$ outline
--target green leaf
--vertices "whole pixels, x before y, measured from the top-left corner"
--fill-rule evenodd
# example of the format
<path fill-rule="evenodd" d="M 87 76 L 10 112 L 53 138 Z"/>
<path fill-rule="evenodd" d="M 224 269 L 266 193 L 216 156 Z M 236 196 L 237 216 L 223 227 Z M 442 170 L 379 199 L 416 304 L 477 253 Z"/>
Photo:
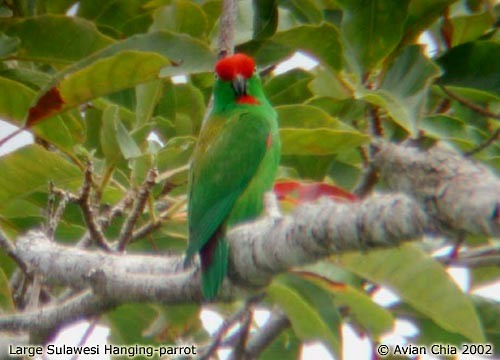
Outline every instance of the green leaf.
<path fill-rule="evenodd" d="M 451 19 L 451 22 L 453 27 L 452 48 L 466 42 L 472 41 L 477 39 L 489 30 L 492 26 L 494 22 L 493 16 L 488 12 L 482 12 L 484 13 L 472 14 L 464 16 L 458 16 Z"/>
<path fill-rule="evenodd" d="M 361 74 L 364 74 L 370 71 L 395 49 L 402 37 L 403 33 L 403 27 L 406 19 L 409 0 L 403 0 L 395 2 L 391 0 L 341 0 L 339 2 L 344 11 L 341 28 L 342 34 L 345 38 L 350 50 L 355 58 Z"/>
<path fill-rule="evenodd" d="M 308 129 L 317 128 L 339 128 L 340 123 L 337 119 L 332 117 L 322 109 L 308 105 L 285 105 L 283 106 L 279 106 L 275 108 L 278 114 L 279 122 L 281 128 L 310 128 Z"/>
<path fill-rule="evenodd" d="M 205 111 L 205 103 L 203 95 L 198 88 L 188 83 L 189 84 L 180 84 L 174 87 L 175 95 L 175 107 L 176 115 L 175 124 L 178 130 L 177 135 L 195 135 L 199 132 Z"/>
<path fill-rule="evenodd" d="M 101 59 L 79 70 L 69 74 L 63 78 L 59 85 L 61 95 L 65 103 L 64 109 L 78 105 L 94 98 L 121 90 L 157 78 L 160 70 L 169 64 L 168 60 L 162 56 L 155 53 L 132 51 L 124 51 L 113 56 Z"/>
<path fill-rule="evenodd" d="M 378 90 L 368 90 L 359 98 L 384 110 L 385 110 L 393 121 L 409 133 L 411 133 L 415 126 L 414 121 L 415 118 L 408 108 L 403 102 L 392 93 L 382 89 Z"/>
<path fill-rule="evenodd" d="M 459 0 L 412 0 L 409 5 L 407 19 L 404 26 L 405 34 L 404 43 L 414 43 L 414 40 L 429 26 L 440 17 L 445 9 L 452 4 Z"/>
<path fill-rule="evenodd" d="M 104 7 L 102 2 L 98 0 L 88 0 L 84 1 L 79 1 L 78 16 L 84 17 L 95 22 L 99 26 L 102 31 L 108 32 L 115 37 L 119 38 L 123 36 L 122 32 L 127 25 L 128 21 L 142 15 L 149 15 L 149 9 L 144 8 L 144 0 L 121 0 L 108 2 Z"/>
<path fill-rule="evenodd" d="M 15 306 L 13 302 L 12 296 L 10 288 L 10 284 L 8 279 L 1 267 L 0 270 L 0 309 L 2 309 L 6 312 L 14 311 L 15 310 Z"/>
<path fill-rule="evenodd" d="M 27 112 L 35 97 L 35 92 L 23 84 L 4 78 L 0 77 L 0 117 L 9 121 L 20 127 Z M 32 129 L 35 134 L 41 138 L 55 145 L 70 151 L 76 141 L 81 138 L 83 129 L 70 114 L 66 115 L 49 118 L 46 122 L 39 123 Z M 69 131 L 69 126 L 73 126 L 76 132 Z"/>
<path fill-rule="evenodd" d="M 153 338 L 148 338 L 144 336 L 144 333 L 149 326 L 155 321 L 158 315 L 158 311 L 153 305 L 143 304 L 125 304 L 110 312 L 106 316 L 109 322 L 111 331 L 110 341 L 116 344 L 151 344 L 155 342 Z"/>
<path fill-rule="evenodd" d="M 301 343 L 293 331 L 289 329 L 281 333 L 279 337 L 270 344 L 259 356 L 260 360 L 290 359 L 300 359 Z"/>
<path fill-rule="evenodd" d="M 488 41 L 478 41 L 463 44 L 452 48 L 436 61 L 444 68 L 444 74 L 439 80 L 440 84 L 472 88 L 490 92 L 500 97 L 500 62 L 491 60 L 500 58 L 500 43 Z"/>
<path fill-rule="evenodd" d="M 5 33 L 0 33 L 0 58 L 3 58 L 17 51 L 20 41 L 18 38 L 10 37 L 4 34 Z"/>
<path fill-rule="evenodd" d="M 18 38 L 20 41 L 16 57 L 25 60 L 37 61 L 58 64 L 66 64 L 71 63 L 91 54 L 113 43 L 112 39 L 100 33 L 93 23 L 81 18 L 56 15 L 42 15 L 31 18 L 15 18 L 4 22 L 0 29 L 3 29 L 7 35 Z"/>
<path fill-rule="evenodd" d="M 332 324 L 325 321 L 325 319 L 319 314 L 317 309 L 303 298 L 295 289 L 278 281 L 273 281 L 266 291 L 271 300 L 278 304 L 288 317 L 297 336 L 305 341 L 310 340 L 324 340 L 332 352 L 340 353 L 340 341 L 337 334 L 333 332 L 330 327 Z"/>
<path fill-rule="evenodd" d="M 485 334 L 488 342 L 494 345 L 497 353 L 500 346 L 500 305 L 498 301 L 488 299 L 478 296 L 472 296 L 472 300 L 475 307 L 481 319 Z"/>
<path fill-rule="evenodd" d="M 374 282 L 392 289 L 406 302 L 430 318 L 437 324 L 447 330 L 461 334 L 472 341 L 480 342 L 484 341 L 484 335 L 478 317 L 470 300 L 457 286 L 439 263 L 413 244 L 407 244 L 394 249 L 374 251 L 364 254 L 342 255 L 340 261 L 341 265 L 353 272 Z"/>
<path fill-rule="evenodd" d="M 136 94 L 136 127 L 141 126 L 150 121 L 155 109 L 158 102 L 162 94 L 163 81 L 158 80 L 154 80 L 150 82 L 137 85 L 135 90 Z"/>
<path fill-rule="evenodd" d="M 418 121 L 421 117 L 421 113 L 425 105 L 431 81 L 440 75 L 440 70 L 433 62 L 423 55 L 421 46 L 416 45 L 405 47 L 399 56 L 395 59 L 386 72 L 381 85 L 381 89 L 388 91 L 407 109 L 408 119 L 397 118 L 395 121 L 399 120 L 398 124 L 403 127 L 412 134 L 416 134 Z"/>
<path fill-rule="evenodd" d="M 295 27 L 289 30 L 276 33 L 273 37 L 260 41 L 252 41 L 241 45 L 237 47 L 238 50 L 249 54 L 255 57 L 257 62 L 261 66 L 266 66 L 273 65 L 291 55 L 298 50 L 301 50 L 317 59 L 331 70 L 337 71 L 341 70 L 343 51 L 341 44 L 339 31 L 333 25 L 326 23 L 319 25 L 303 25 Z"/>
<path fill-rule="evenodd" d="M 170 5 L 161 7 L 155 10 L 153 17 L 153 23 L 150 28 L 150 31 L 163 30 L 170 30 L 179 33 L 185 33 L 194 37 L 202 37 L 206 34 L 208 26 L 208 20 L 206 15 L 200 6 L 195 3 L 183 0 L 173 0 Z"/>
<path fill-rule="evenodd" d="M 280 5 L 289 10 L 302 22 L 316 23 L 320 23 L 323 19 L 322 10 L 318 6 L 316 1 L 312 0 L 281 0 Z"/>
<path fill-rule="evenodd" d="M 105 109 L 102 115 L 102 122 L 100 135 L 101 137 L 101 147 L 108 165 L 111 165 L 124 158 L 127 159 L 134 158 L 142 155 L 142 153 L 135 142 L 129 134 L 127 129 L 120 120 L 119 109 L 118 105 L 111 105 Z"/>
<path fill-rule="evenodd" d="M 253 39 L 261 39 L 266 38 L 272 36 L 275 32 L 277 28 L 278 22 L 278 0 L 254 0 L 253 3 L 254 10 L 253 29 Z"/>
<path fill-rule="evenodd" d="M 274 106 L 287 104 L 300 103 L 304 102 L 312 96 L 312 94 L 308 87 L 309 82 L 314 78 L 310 73 L 300 69 L 294 69 L 292 70 L 274 77 L 272 79 L 265 83 L 264 88 L 266 94 L 269 100 Z"/>
<path fill-rule="evenodd" d="M 81 171 L 74 165 L 70 163 L 57 153 L 48 151 L 38 145 L 30 145 L 20 149 L 15 152 L 0 157 L 0 172 L 2 175 L 0 178 L 0 214 L 9 201 L 24 197 L 36 191 L 48 191 L 48 187 L 49 181 L 53 181 L 55 185 L 64 188 L 68 188 L 73 191 L 81 181 Z"/>
<path fill-rule="evenodd" d="M 335 130 L 327 128 L 317 128 L 313 129 L 297 128 L 283 128 L 279 130 L 283 149 L 282 150 L 283 155 L 324 155 L 335 154 L 363 145 L 369 141 L 369 136 L 356 131 Z"/>
<path fill-rule="evenodd" d="M 337 307 L 347 307 L 351 316 L 374 336 L 378 337 L 392 329 L 394 321 L 394 317 L 390 312 L 374 302 L 368 295 L 349 285 L 337 283 L 326 274 L 322 272 L 316 273 L 316 272 L 304 274 L 306 278 L 325 289 L 333 295 L 335 303 Z"/>
<path fill-rule="evenodd" d="M 119 147 L 121 152 L 126 160 L 133 158 L 139 157 L 142 153 L 138 146 L 130 135 L 127 129 L 120 120 L 116 116 L 115 120 L 115 124 L 116 136 Z"/>

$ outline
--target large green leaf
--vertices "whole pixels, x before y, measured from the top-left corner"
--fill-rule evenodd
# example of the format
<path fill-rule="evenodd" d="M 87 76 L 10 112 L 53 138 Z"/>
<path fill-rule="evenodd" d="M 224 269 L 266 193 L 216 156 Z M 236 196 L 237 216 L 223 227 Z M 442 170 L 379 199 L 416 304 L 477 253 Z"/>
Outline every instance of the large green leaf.
<path fill-rule="evenodd" d="M 0 77 L 0 117 L 20 127 L 23 120 L 27 113 L 36 93 L 31 89 L 21 83 Z M 33 129 L 34 133 L 41 138 L 53 144 L 65 149 L 71 149 L 75 142 L 81 139 L 83 129 L 76 119 L 70 114 L 66 114 L 62 116 L 53 117 L 42 123 L 37 124 Z M 75 129 L 74 134 L 69 128 Z"/>
<path fill-rule="evenodd" d="M 278 32 L 272 37 L 261 41 L 252 41 L 237 47 L 238 50 L 249 54 L 255 57 L 258 64 L 262 66 L 266 66 L 273 65 L 289 56 L 298 50 L 303 51 L 316 58 L 323 64 L 332 70 L 339 71 L 342 65 L 342 57 L 343 51 L 340 40 L 340 34 L 336 27 L 328 23 L 324 23 L 320 25 L 304 25 L 298 26 L 286 31 Z"/>
<path fill-rule="evenodd" d="M 343 35 L 346 40 L 350 50 L 353 54 L 356 60 L 362 74 L 369 72 L 373 68 L 391 52 L 398 44 L 403 34 L 403 27 L 406 19 L 409 0 L 401 0 L 396 2 L 391 0 L 340 0 L 340 4 L 344 10 L 343 14 L 341 30 Z"/>
<path fill-rule="evenodd" d="M 0 172 L 2 175 L 0 178 L 0 213 L 8 201 L 24 197 L 36 191 L 47 191 L 48 187 L 49 181 L 53 181 L 56 186 L 73 189 L 74 190 L 81 181 L 82 174 L 80 170 L 74 165 L 70 163 L 61 156 L 53 152 L 49 152 L 39 145 L 31 145 L 20 149 L 15 152 L 0 157 Z"/>
<path fill-rule="evenodd" d="M 309 302 L 293 287 L 279 281 L 275 281 L 267 288 L 266 292 L 273 302 L 278 304 L 288 317 L 297 336 L 303 340 L 321 340 L 325 342 L 332 352 L 339 354 L 341 345 L 338 335 L 338 330 L 334 332 L 331 327 L 333 324 L 322 316 L 314 305 Z M 330 303 L 329 309 L 332 310 L 334 304 Z M 318 293 L 316 299 L 320 298 Z"/>
<path fill-rule="evenodd" d="M 440 17 L 446 8 L 458 0 L 411 0 L 408 9 L 408 15 L 405 24 L 405 43 L 413 43 L 416 37 L 429 26 L 439 17 Z"/>
<path fill-rule="evenodd" d="M 150 29 L 151 31 L 162 30 L 170 30 L 179 33 L 185 33 L 195 37 L 202 37 L 206 34 L 208 26 L 208 20 L 206 15 L 200 6 L 195 3 L 184 0 L 174 0 L 167 6 L 161 7 L 154 11 L 153 22 Z"/>
<path fill-rule="evenodd" d="M 283 128 L 279 130 L 283 149 L 282 148 L 283 155 L 324 155 L 335 154 L 363 145 L 369 141 L 369 136 L 356 131 L 337 130 L 326 128 L 304 129 L 306 128 Z"/>
<path fill-rule="evenodd" d="M 281 129 L 282 128 L 338 128 L 340 124 L 339 120 L 330 116 L 326 112 L 319 108 L 308 105 L 285 105 L 283 106 L 279 106 L 275 108 L 278 114 Z"/>
<path fill-rule="evenodd" d="M 456 46 L 463 43 L 477 39 L 490 29 L 494 22 L 493 16 L 488 12 L 484 12 L 482 13 L 465 15 L 452 18 L 451 21 L 453 28 L 452 47 Z"/>
<path fill-rule="evenodd" d="M 271 103 L 275 106 L 280 105 L 296 103 L 301 103 L 310 98 L 312 94 L 308 87 L 308 83 L 314 78 L 311 74 L 301 69 L 294 69 L 283 74 L 273 77 L 272 79 L 265 83 L 264 88 L 266 94 Z"/>
<path fill-rule="evenodd" d="M 401 54 L 395 59 L 386 72 L 381 85 L 382 90 L 376 91 L 365 97 L 367 101 L 383 107 L 388 111 L 394 121 L 410 133 L 416 134 L 417 128 L 417 122 L 420 118 L 428 93 L 430 82 L 441 73 L 439 68 L 430 60 L 422 54 L 422 50 L 419 45 L 405 47 Z"/>
<path fill-rule="evenodd" d="M 289 329 L 283 332 L 282 332 L 280 336 L 269 345 L 259 356 L 260 360 L 290 359 L 299 359 L 300 357 L 301 344 L 300 340 L 291 329 Z"/>
<path fill-rule="evenodd" d="M 312 0 L 281 0 L 280 5 L 289 10 L 293 13 L 298 20 L 302 22 L 317 23 L 321 22 L 323 19 L 323 15 L 321 10 L 316 1 Z"/>
<path fill-rule="evenodd" d="M 79 70 L 69 74 L 63 78 L 59 85 L 61 95 L 65 103 L 64 108 L 72 107 L 97 97 L 130 87 L 140 83 L 146 82 L 157 78 L 161 68 L 169 65 L 169 61 L 164 57 L 153 52 L 125 51 L 110 57 L 101 59 Z"/>
<path fill-rule="evenodd" d="M 155 109 L 158 102 L 162 94 L 163 81 L 159 80 L 154 80 L 147 83 L 137 85 L 135 90 L 136 94 L 136 126 L 144 125 L 146 123 L 150 121 Z"/>
<path fill-rule="evenodd" d="M 105 48 L 83 59 L 77 63 L 67 68 L 62 72 L 58 74 L 57 78 L 61 79 L 69 74 L 86 67 L 100 59 L 109 57 L 128 50 L 133 50 L 143 52 L 153 52 L 166 58 L 176 65 L 166 69 L 162 72 L 162 76 L 169 76 L 179 74 L 184 74 L 209 71 L 212 69 L 215 59 L 215 55 L 211 51 L 207 44 L 186 34 L 180 34 L 167 31 L 157 31 L 152 33 L 135 35 Z"/>
<path fill-rule="evenodd" d="M 413 244 L 407 244 L 395 249 L 372 251 L 366 254 L 352 254 L 340 256 L 340 264 L 351 271 L 374 282 L 388 287 L 396 292 L 405 301 L 416 309 L 430 318 L 437 324 L 447 330 L 461 334 L 471 340 L 479 342 L 484 341 L 484 335 L 476 312 L 468 296 L 461 291 L 439 263 Z"/>
<path fill-rule="evenodd" d="M 253 3 L 254 11 L 253 34 L 253 39 L 259 39 L 266 38 L 272 36 L 275 32 L 277 28 L 278 20 L 278 0 L 254 0 Z"/>
<path fill-rule="evenodd" d="M 108 319 L 111 332 L 111 342 L 118 344 L 148 344 L 155 343 L 154 338 L 148 338 L 144 336 L 147 329 L 156 319 L 159 315 L 157 310 L 153 305 L 145 304 L 125 304 L 107 314 L 106 318 Z"/>
<path fill-rule="evenodd" d="M 498 96 L 500 95 L 500 62 L 492 60 L 500 58 L 500 43 L 489 41 L 478 41 L 463 44 L 452 48 L 436 61 L 444 68 L 444 74 L 439 80 L 440 84 L 462 87 L 468 87 L 485 91 L 490 92 Z"/>
<path fill-rule="evenodd" d="M 318 265 L 314 265 L 306 268 L 306 272 L 301 272 L 300 275 L 311 282 L 320 286 L 333 295 L 335 305 L 339 308 L 347 307 L 349 310 L 349 314 L 356 322 L 360 324 L 372 334 L 377 337 L 392 329 L 394 321 L 393 315 L 386 309 L 377 304 L 367 295 L 354 287 L 344 283 L 339 283 L 339 278 L 343 278 L 349 281 L 355 276 L 344 270 L 345 274 L 339 274 L 340 270 L 330 263 L 324 262 Z"/>
<path fill-rule="evenodd" d="M 9 36 L 17 37 L 20 41 L 16 56 L 17 59 L 45 62 L 57 64 L 66 64 L 71 63 L 91 54 L 113 43 L 112 39 L 100 33 L 93 23 L 81 18 L 55 15 L 43 15 L 38 17 L 28 18 L 17 18 L 2 22 L 4 26 L 0 26 Z"/>
<path fill-rule="evenodd" d="M 497 355 L 500 345 L 500 303 L 496 301 L 480 297 L 481 296 L 473 296 L 472 299 L 475 307 L 482 321 L 483 326 L 487 341 L 492 344 L 496 350 Z"/>
<path fill-rule="evenodd" d="M 101 30 L 111 34 L 115 37 L 118 38 L 122 37 L 129 22 L 137 18 L 149 15 L 149 10 L 144 7 L 145 0 L 123 0 L 109 1 L 104 4 L 101 0 L 86 0 L 79 2 L 78 12 L 78 16 L 84 17 L 95 22 Z M 146 27 L 142 32 L 146 31 L 147 27 Z"/>

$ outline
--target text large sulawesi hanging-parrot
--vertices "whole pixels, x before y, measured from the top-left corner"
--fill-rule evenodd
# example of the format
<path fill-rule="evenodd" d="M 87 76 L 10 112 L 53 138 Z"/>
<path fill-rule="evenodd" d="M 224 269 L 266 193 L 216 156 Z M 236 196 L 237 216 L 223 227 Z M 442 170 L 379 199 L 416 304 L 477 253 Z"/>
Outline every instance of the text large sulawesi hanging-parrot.
<path fill-rule="evenodd" d="M 190 177 L 188 211 L 189 243 L 186 259 L 190 260 L 196 253 L 200 254 L 202 273 L 202 293 L 205 299 L 211 299 L 216 296 L 226 274 L 228 266 L 228 245 L 225 236 L 227 229 L 236 224 L 256 218 L 263 211 L 263 195 L 272 188 L 280 158 L 281 149 L 279 137 L 277 115 L 264 94 L 260 78 L 256 71 L 253 59 L 243 54 L 236 54 L 220 60 L 216 65 L 216 79 L 213 90 L 214 103 L 210 116 L 202 128 L 192 160 Z"/>

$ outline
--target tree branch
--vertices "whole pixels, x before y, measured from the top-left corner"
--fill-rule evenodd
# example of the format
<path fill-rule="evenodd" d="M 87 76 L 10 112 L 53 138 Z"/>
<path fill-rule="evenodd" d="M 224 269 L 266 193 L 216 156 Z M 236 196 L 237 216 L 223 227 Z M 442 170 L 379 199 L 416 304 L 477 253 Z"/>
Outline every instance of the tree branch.
<path fill-rule="evenodd" d="M 247 358 L 252 359 L 257 358 L 260 353 L 265 349 L 286 329 L 290 326 L 290 322 L 284 313 L 280 309 L 275 309 L 271 314 L 270 318 L 262 328 L 252 337 L 249 340 L 246 347 L 245 352 Z"/>
<path fill-rule="evenodd" d="M 452 99 L 457 101 L 474 111 L 483 116 L 498 119 L 500 119 L 500 114 L 498 113 L 494 113 L 478 105 L 473 103 L 450 90 L 446 87 L 442 85 L 439 85 L 439 87 L 446 95 Z"/>
<path fill-rule="evenodd" d="M 233 53 L 234 43 L 234 34 L 237 11 L 237 0 L 223 0 L 222 8 L 222 12 L 219 23 L 218 50 L 218 57 L 222 58 L 229 55 Z"/>
<path fill-rule="evenodd" d="M 326 197 L 314 203 L 298 206 L 290 215 L 281 217 L 267 216 L 232 229 L 228 234 L 230 250 L 228 279 L 224 283 L 218 301 L 233 300 L 239 291 L 264 287 L 278 274 L 290 268 L 313 262 L 324 257 L 349 251 L 396 246 L 405 241 L 415 240 L 424 234 L 443 230 L 454 233 L 466 231 L 470 233 L 497 236 L 500 232 L 499 219 L 500 187 L 498 179 L 484 166 L 463 158 L 455 152 L 438 146 L 427 151 L 405 146 L 377 142 L 374 163 L 390 188 L 404 193 L 370 195 L 361 201 L 350 203 L 336 203 Z M 15 248 L 9 250 L 47 282 L 79 288 L 89 286 L 93 289 L 58 306 L 46 306 L 36 311 L 0 317 L 0 330 L 42 329 L 65 323 L 84 316 L 96 315 L 119 303 L 138 302 L 154 302 L 171 304 L 202 301 L 198 262 L 194 268 L 182 269 L 183 256 L 152 256 L 113 254 L 64 246 L 51 241 L 43 232 L 33 231 L 17 239 Z"/>
<path fill-rule="evenodd" d="M 374 158 L 374 163 L 379 169 L 381 176 L 391 190 L 405 193 L 415 198 L 428 216 L 432 219 L 435 230 L 456 235 L 464 231 L 468 233 L 495 236 L 500 236 L 500 181 L 487 167 L 470 159 L 465 158 L 455 151 L 438 145 L 426 151 L 422 151 L 414 147 L 378 142 L 376 146 L 378 151 Z"/>

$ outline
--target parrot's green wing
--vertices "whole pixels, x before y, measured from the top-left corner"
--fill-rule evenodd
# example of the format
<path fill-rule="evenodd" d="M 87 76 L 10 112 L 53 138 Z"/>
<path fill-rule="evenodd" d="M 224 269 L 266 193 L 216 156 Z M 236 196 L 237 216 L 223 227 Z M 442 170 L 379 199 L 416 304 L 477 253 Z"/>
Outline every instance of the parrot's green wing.
<path fill-rule="evenodd" d="M 263 111 L 246 111 L 242 110 L 233 115 L 228 119 L 218 115 L 212 115 L 201 134 L 197 148 L 195 152 L 191 171 L 188 220 L 189 224 L 189 246 L 187 252 L 188 259 L 203 248 L 217 230 L 227 219 L 235 203 L 246 188 L 256 173 L 267 151 L 268 139 L 271 130 L 269 116 L 276 116 L 271 113 L 267 114 Z"/>

